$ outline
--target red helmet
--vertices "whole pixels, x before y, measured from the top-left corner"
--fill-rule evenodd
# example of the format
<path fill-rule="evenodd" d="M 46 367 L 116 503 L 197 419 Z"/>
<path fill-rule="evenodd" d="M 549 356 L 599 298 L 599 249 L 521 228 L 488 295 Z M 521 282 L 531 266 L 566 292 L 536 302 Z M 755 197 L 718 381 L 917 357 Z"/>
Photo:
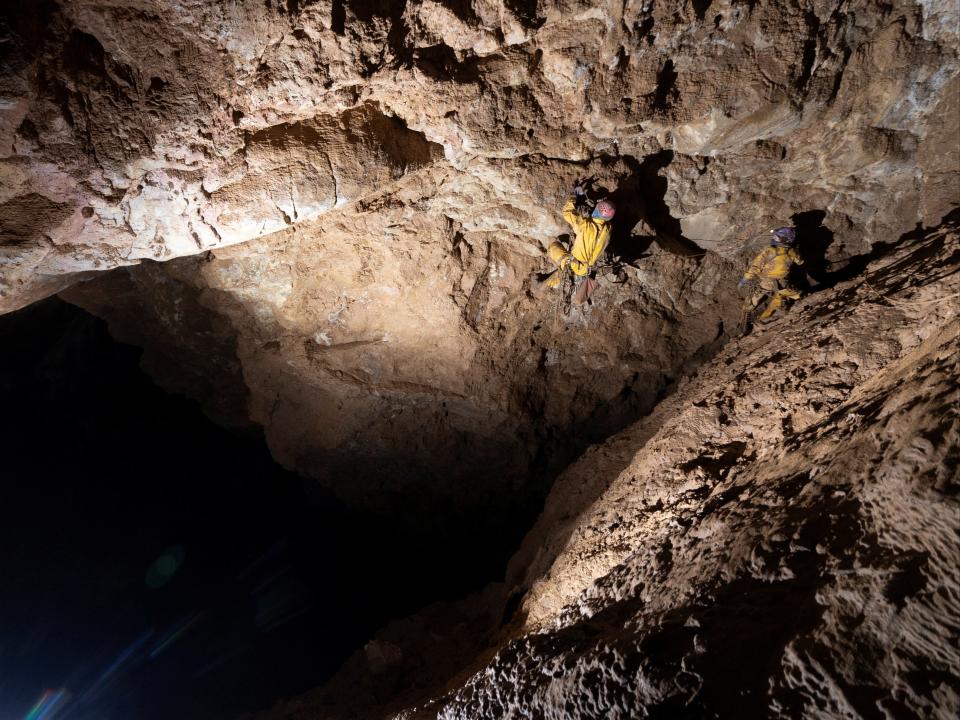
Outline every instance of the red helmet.
<path fill-rule="evenodd" d="M 610 201 L 606 199 L 602 199 L 597 202 L 592 214 L 592 217 L 608 221 L 614 217 L 616 209 L 614 204 Z"/>

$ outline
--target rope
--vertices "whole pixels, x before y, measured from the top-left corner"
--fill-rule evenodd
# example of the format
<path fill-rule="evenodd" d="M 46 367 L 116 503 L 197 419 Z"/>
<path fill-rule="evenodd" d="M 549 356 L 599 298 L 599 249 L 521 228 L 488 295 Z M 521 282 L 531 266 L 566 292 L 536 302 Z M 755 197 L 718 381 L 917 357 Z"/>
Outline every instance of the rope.
<path fill-rule="evenodd" d="M 572 280 L 571 274 L 566 267 L 562 267 L 557 271 L 561 273 L 561 279 L 558 289 L 557 299 L 555 304 L 554 321 L 554 330 L 558 326 L 561 313 L 561 307 L 566 304 L 566 297 L 570 289 L 570 284 Z"/>
<path fill-rule="evenodd" d="M 555 330 L 559 323 L 560 307 L 562 302 L 563 290 L 563 286 L 565 282 L 565 278 L 561 278 L 560 285 L 557 289 L 557 297 L 555 303 L 553 322 L 554 328 Z"/>
<path fill-rule="evenodd" d="M 960 292 L 956 292 L 946 296 L 927 300 L 911 301 L 894 299 L 879 292 L 864 278 L 863 284 L 881 299 L 896 305 L 911 306 L 923 305 L 942 302 L 960 296 Z"/>

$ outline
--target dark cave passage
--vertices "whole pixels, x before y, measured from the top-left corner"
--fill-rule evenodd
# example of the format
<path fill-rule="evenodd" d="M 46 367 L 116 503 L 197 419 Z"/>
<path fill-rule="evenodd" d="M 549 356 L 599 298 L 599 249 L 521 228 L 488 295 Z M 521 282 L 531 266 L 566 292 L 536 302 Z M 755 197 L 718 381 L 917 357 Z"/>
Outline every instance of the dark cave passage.
<path fill-rule="evenodd" d="M 328 493 L 275 465 L 261 437 L 233 435 L 210 422 L 195 402 L 163 393 L 139 370 L 140 349 L 114 342 L 102 321 L 57 299 L 52 299 L 0 319 L 5 411 L 0 429 L 4 462 L 0 501 L 0 538 L 7 549 L 0 564 L 0 638 L 0 717 L 22 718 L 48 689 L 66 691 L 57 717 L 72 720 L 148 720 L 233 718 L 321 684 L 386 621 L 411 613 L 429 601 L 459 596 L 501 574 L 507 551 L 504 543 L 474 546 L 476 563 L 462 563 L 462 542 L 432 543 L 400 534 L 383 519 L 347 510 Z"/>
<path fill-rule="evenodd" d="M 960 717 L 960 414 L 960 39 L 955 1 L 578 3 L 537 0 L 250 0 L 41 0 L 0 5 L 0 544 L 0 720 L 605 720 L 609 718 Z M 605 224 L 583 225 L 565 207 L 569 195 L 583 220 L 605 199 Z"/>

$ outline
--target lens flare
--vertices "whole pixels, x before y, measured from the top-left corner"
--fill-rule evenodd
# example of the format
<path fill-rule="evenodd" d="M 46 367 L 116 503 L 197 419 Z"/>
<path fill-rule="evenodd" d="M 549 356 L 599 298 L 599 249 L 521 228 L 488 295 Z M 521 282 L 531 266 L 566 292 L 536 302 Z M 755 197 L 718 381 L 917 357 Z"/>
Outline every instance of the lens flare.
<path fill-rule="evenodd" d="M 64 706 L 70 694 L 64 689 L 45 691 L 41 697 L 31 710 L 25 716 L 24 720 L 52 720 L 55 716 Z"/>
<path fill-rule="evenodd" d="M 182 636 L 201 619 L 203 613 L 199 612 L 195 612 L 183 620 L 162 638 L 149 653 L 149 657 L 152 661 Z"/>
<path fill-rule="evenodd" d="M 145 579 L 146 585 L 152 589 L 157 589 L 167 584 L 174 576 L 184 560 L 185 552 L 181 545 L 168 547 L 148 568 Z"/>

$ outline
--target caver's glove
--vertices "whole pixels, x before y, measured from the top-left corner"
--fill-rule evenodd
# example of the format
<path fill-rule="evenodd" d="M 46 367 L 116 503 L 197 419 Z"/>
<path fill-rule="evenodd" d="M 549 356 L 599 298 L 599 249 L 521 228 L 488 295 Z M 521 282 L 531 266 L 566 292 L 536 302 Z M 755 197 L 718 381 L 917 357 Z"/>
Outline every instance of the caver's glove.
<path fill-rule="evenodd" d="M 584 196 L 585 192 L 582 186 L 578 184 L 574 187 L 573 191 L 575 196 L 579 198 Z"/>

